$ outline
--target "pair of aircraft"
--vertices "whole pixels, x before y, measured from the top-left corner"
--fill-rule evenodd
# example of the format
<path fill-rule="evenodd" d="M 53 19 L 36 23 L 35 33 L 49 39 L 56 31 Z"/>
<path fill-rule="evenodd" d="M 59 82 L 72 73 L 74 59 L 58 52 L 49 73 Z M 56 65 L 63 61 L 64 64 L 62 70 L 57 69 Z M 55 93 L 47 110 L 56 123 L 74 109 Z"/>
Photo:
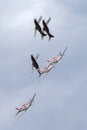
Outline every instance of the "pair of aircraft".
<path fill-rule="evenodd" d="M 37 60 L 39 56 L 38 54 L 35 58 L 33 55 L 31 55 L 32 67 L 32 72 L 34 67 L 38 72 L 40 77 L 42 74 L 46 74 L 54 67 L 55 67 L 56 64 L 61 60 L 65 53 L 68 47 L 66 47 L 62 53 L 60 51 L 59 55 L 56 56 L 51 59 L 48 59 L 47 62 L 49 63 L 46 67 L 45 66 L 43 70 L 41 70 L 38 63 L 37 64 Z"/>
<path fill-rule="evenodd" d="M 48 23 L 50 22 L 51 18 L 49 18 L 45 23 L 45 20 L 42 20 L 43 28 L 41 28 L 40 24 L 39 24 L 42 18 L 42 16 L 40 16 L 40 18 L 38 20 L 34 19 L 35 29 L 34 33 L 34 37 L 36 37 L 36 31 L 37 31 L 41 34 L 42 40 L 43 38 L 43 37 L 48 35 L 49 36 L 49 40 L 53 37 L 54 37 L 50 32 L 49 28 L 48 27 Z M 47 34 L 44 33 L 45 31 L 46 33 Z"/>
<path fill-rule="evenodd" d="M 17 107 L 15 108 L 18 111 L 15 116 L 17 116 L 20 113 L 22 113 L 19 117 L 20 118 L 29 109 L 30 106 L 32 106 L 32 104 L 36 95 L 36 93 L 33 96 L 32 99 L 30 99 L 31 100 L 24 104 L 20 108 Z M 22 112 L 23 112 L 23 113 Z"/>
<path fill-rule="evenodd" d="M 50 64 L 47 66 L 43 68 L 45 69 L 41 70 L 39 66 L 39 65 L 36 60 L 37 60 L 37 55 L 35 58 L 32 54 L 31 56 L 32 66 L 32 73 L 34 68 L 38 71 L 39 75 L 39 77 L 43 74 L 48 73 L 53 67 L 54 66 Z"/>

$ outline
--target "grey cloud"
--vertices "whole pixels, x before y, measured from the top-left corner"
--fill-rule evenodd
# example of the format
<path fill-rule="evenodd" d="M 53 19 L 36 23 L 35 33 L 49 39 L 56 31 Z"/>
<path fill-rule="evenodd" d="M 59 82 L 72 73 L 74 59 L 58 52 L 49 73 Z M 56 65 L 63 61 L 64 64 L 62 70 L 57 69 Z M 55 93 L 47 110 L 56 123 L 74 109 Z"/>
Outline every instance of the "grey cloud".
<path fill-rule="evenodd" d="M 55 0 L 55 2 L 63 5 L 63 6 L 71 11 L 72 11 L 76 14 L 83 15 L 84 17 L 87 13 L 87 7 L 86 9 L 87 1 L 85 0 L 80 0 L 74 1 L 76 0 L 72 1 L 66 0 L 59 1 L 61 0 L 57 1 Z"/>
<path fill-rule="evenodd" d="M 10 130 L 12 129 L 16 130 L 22 129 L 20 130 L 29 129 L 34 129 L 39 130 L 43 129 L 70 130 L 84 129 L 85 130 L 87 129 L 86 120 L 87 115 L 86 114 L 86 106 L 87 108 L 86 100 L 87 70 L 87 62 L 86 57 L 87 53 L 86 49 L 87 47 L 86 43 L 87 41 L 86 37 L 87 31 L 86 25 L 87 27 L 86 9 L 84 5 L 86 5 L 86 1 L 70 1 L 72 2 L 66 1 L 33 1 L 1 1 L 0 7 L 1 17 L 1 22 L 0 27 L 1 25 L 0 38 L 1 39 L 0 46 L 1 50 L 0 51 L 0 79 L 1 111 L 0 113 L 3 118 L 0 119 L 0 125 L 1 123 L 0 129 L 6 130 Z M 30 55 L 39 53 L 40 55 L 38 62 L 41 68 L 47 65 L 46 59 L 51 58 L 58 54 L 61 50 L 62 52 L 67 45 L 68 47 L 66 53 L 62 60 L 57 64 L 55 68 L 46 75 L 38 79 L 38 74 L 35 70 L 31 75 L 31 64 Z M 33 17 L 37 18 L 41 15 L 46 19 L 51 16 L 51 20 L 48 26 L 49 26 L 51 31 L 55 36 L 49 43 L 47 37 L 42 40 L 38 32 L 36 38 L 33 37 L 34 26 Z M 20 120 L 15 120 L 14 116 L 16 111 L 15 111 L 14 107 L 22 104 L 28 100 L 32 96 L 35 91 L 37 94 L 34 105 L 32 106 Z M 31 9 L 32 16 L 29 14 Z M 22 18 L 25 20 L 21 22 Z M 2 22 L 4 18 L 4 23 Z M 29 17 L 27 20 L 27 16 Z"/>

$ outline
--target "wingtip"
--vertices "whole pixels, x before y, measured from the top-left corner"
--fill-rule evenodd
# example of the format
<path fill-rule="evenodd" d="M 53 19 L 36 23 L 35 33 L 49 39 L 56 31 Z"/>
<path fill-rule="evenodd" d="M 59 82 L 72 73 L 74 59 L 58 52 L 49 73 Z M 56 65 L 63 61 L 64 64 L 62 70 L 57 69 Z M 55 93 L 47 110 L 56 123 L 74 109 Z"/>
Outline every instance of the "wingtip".
<path fill-rule="evenodd" d="M 15 108 L 16 110 L 20 110 L 16 107 Z"/>
<path fill-rule="evenodd" d="M 35 96 L 38 94 L 34 93 L 34 97 Z"/>

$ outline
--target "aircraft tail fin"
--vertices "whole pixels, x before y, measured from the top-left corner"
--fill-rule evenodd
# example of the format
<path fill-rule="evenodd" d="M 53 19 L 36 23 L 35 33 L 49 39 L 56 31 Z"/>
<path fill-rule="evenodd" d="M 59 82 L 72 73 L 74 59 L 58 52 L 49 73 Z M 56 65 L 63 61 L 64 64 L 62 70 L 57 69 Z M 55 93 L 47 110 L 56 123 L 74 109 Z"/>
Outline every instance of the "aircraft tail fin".
<path fill-rule="evenodd" d="M 15 107 L 16 110 L 19 110 L 19 108 Z"/>
<path fill-rule="evenodd" d="M 43 71 L 39 70 L 39 74 L 38 78 L 40 78 L 42 74 L 42 72 Z"/>
<path fill-rule="evenodd" d="M 38 78 L 42 77 L 41 76 L 41 73 L 40 72 Z"/>
<path fill-rule="evenodd" d="M 49 34 L 49 40 L 54 37 L 53 35 L 49 33 L 48 36 Z"/>
<path fill-rule="evenodd" d="M 48 58 L 47 60 L 48 64 L 50 61 Z"/>
<path fill-rule="evenodd" d="M 46 35 L 43 31 L 41 34 L 42 34 L 42 40 L 44 36 L 47 36 L 47 33 Z"/>

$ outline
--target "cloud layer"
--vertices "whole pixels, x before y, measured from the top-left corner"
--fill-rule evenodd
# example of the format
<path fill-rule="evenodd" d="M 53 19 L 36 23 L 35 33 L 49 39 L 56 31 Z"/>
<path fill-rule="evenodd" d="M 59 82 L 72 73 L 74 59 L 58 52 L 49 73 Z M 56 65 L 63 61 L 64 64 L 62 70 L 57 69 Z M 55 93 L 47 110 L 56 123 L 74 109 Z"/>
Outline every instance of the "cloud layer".
<path fill-rule="evenodd" d="M 87 89 L 87 59 L 86 57 L 87 53 L 86 49 L 87 47 L 86 43 L 87 41 L 86 37 L 87 31 L 87 11 L 86 7 L 87 3 L 86 0 L 73 0 L 75 1 L 64 0 L 60 1 L 54 0 L 49 1 L 44 0 L 40 1 L 30 0 L 32 1 L 24 0 L 20 1 L 2 0 L 0 2 L 0 14 L 1 18 L 0 23 L 0 40 L 1 38 L 0 46 L 1 50 L 0 51 L 0 86 L 1 106 L 0 115 L 1 115 L 0 122 L 0 129 L 7 130 L 18 130 L 31 129 L 42 130 L 47 129 L 54 130 L 52 129 L 59 130 L 78 130 L 87 129 L 87 101 L 86 103 L 87 95 L 86 93 Z M 36 55 L 38 52 L 40 55 L 38 61 L 41 67 L 42 68 L 47 65 L 46 59 L 51 58 L 58 54 L 59 52 L 64 50 L 67 45 L 68 49 L 65 54 L 63 58 L 50 73 L 38 79 L 38 74 L 35 70 L 31 75 L 31 64 L 30 55 L 32 54 Z M 51 16 L 51 20 L 49 24 L 50 31 L 56 36 L 49 42 L 47 37 L 42 40 L 38 32 L 36 38 L 33 37 L 34 30 L 34 26 L 33 19 L 36 18 L 38 19 L 41 14 L 46 21 Z M 27 101 L 32 97 L 34 93 L 37 93 L 34 104 L 25 114 L 25 115 L 17 121 L 14 116 L 16 112 L 15 107 L 20 106 Z"/>

